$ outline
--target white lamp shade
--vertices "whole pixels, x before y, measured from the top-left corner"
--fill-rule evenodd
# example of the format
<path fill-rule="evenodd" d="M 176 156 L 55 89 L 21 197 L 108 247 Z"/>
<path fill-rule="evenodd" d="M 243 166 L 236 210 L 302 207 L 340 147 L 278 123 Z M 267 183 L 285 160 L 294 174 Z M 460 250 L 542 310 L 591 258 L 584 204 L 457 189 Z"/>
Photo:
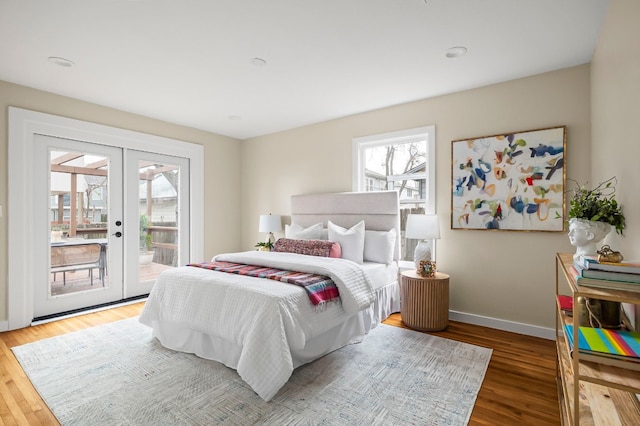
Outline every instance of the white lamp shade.
<path fill-rule="evenodd" d="M 266 233 L 278 232 L 282 230 L 282 224 L 280 215 L 274 215 L 268 214 L 270 215 L 260 215 L 259 228 L 259 232 L 268 232 Z"/>
<path fill-rule="evenodd" d="M 440 232 L 438 216 L 434 214 L 425 215 L 409 214 L 407 218 L 407 222 L 405 232 L 405 238 L 425 240 L 432 240 L 440 238 Z"/>

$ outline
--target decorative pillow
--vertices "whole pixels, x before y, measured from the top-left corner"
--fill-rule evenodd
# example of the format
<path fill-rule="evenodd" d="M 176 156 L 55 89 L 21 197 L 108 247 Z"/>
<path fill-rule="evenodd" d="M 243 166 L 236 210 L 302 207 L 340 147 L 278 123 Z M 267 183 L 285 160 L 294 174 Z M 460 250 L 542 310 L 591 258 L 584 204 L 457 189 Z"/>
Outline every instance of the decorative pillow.
<path fill-rule="evenodd" d="M 315 256 L 341 258 L 341 248 L 339 243 L 325 240 L 301 240 L 297 239 L 279 238 L 274 245 L 274 252 L 281 252 L 294 253 Z"/>
<path fill-rule="evenodd" d="M 365 224 L 363 220 L 349 229 L 346 229 L 334 224 L 330 221 L 328 221 L 328 237 L 330 241 L 334 241 L 340 244 L 342 251 L 342 258 L 350 260 L 360 264 L 364 263 L 363 262 L 365 231 Z"/>
<path fill-rule="evenodd" d="M 291 239 L 299 239 L 320 240 L 322 236 L 323 224 L 319 223 L 306 228 L 302 227 L 302 226 L 295 223 L 290 224 L 292 225 L 285 225 L 285 237 Z"/>
<path fill-rule="evenodd" d="M 367 230 L 365 231 L 364 254 L 364 261 L 376 262 L 377 263 L 392 264 L 394 257 L 394 253 L 396 242 L 396 229 L 392 229 L 389 231 L 373 231 Z"/>

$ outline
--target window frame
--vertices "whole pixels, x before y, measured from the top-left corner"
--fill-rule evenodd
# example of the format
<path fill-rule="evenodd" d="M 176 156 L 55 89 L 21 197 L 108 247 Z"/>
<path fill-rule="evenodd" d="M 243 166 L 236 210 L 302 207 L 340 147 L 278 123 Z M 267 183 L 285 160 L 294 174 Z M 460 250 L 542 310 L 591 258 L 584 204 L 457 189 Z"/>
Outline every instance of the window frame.
<path fill-rule="evenodd" d="M 426 164 L 424 176 L 426 183 L 426 198 L 424 202 L 425 214 L 435 214 L 435 197 L 436 199 L 435 170 L 436 165 L 435 158 L 435 125 L 430 125 L 422 127 L 356 138 L 352 139 L 352 159 L 353 163 L 352 172 L 352 191 L 357 192 L 363 192 L 367 190 L 367 183 L 364 174 L 364 153 L 366 149 L 380 146 L 418 142 L 425 140 L 427 144 L 426 151 Z M 419 204 L 414 199 L 411 204 Z"/>
<path fill-rule="evenodd" d="M 365 149 L 389 145 L 426 141 L 426 154 L 424 175 L 418 179 L 425 179 L 425 200 L 411 200 L 403 203 L 401 199 L 400 204 L 424 204 L 425 214 L 436 214 L 436 186 L 435 182 L 436 172 L 436 162 L 435 151 L 436 141 L 435 124 L 422 127 L 356 138 L 352 139 L 352 192 L 367 192 L 367 179 L 365 175 Z M 414 261 L 403 260 L 408 254 L 403 252 L 408 249 L 406 239 L 402 236 L 400 259 L 398 263 L 401 268 L 410 269 L 414 268 Z M 393 180 L 413 179 L 421 174 L 412 174 L 410 175 L 393 175 Z M 430 242 L 434 260 L 436 253 L 435 240 Z"/>

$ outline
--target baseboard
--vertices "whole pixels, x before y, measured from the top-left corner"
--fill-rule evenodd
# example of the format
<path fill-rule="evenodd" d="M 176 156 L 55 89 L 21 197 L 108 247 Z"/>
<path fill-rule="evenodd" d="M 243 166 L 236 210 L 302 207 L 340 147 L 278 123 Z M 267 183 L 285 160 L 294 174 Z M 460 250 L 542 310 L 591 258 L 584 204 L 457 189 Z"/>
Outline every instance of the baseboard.
<path fill-rule="evenodd" d="M 113 303 L 108 303 L 103 305 L 92 307 L 58 315 L 53 315 L 49 317 L 36 319 L 31 322 L 31 326 L 39 325 L 60 320 L 97 312 L 141 302 L 147 300 L 148 295 L 142 295 L 144 296 L 139 296 Z"/>
<path fill-rule="evenodd" d="M 0 332 L 8 331 L 8 321 L 0 321 Z"/>
<path fill-rule="evenodd" d="M 551 340 L 555 340 L 555 329 L 542 327 L 494 318 L 454 311 L 449 311 L 449 319 L 455 321 L 488 327 L 497 329 L 546 339 Z"/>
<path fill-rule="evenodd" d="M 493 328 L 497 329 L 551 340 L 555 340 L 555 329 L 542 327 L 494 318 L 454 311 L 450 310 L 449 315 L 450 320 Z M 0 332 L 8 331 L 8 321 L 0 321 Z M 140 302 L 139 300 L 120 304 L 123 305 Z M 107 309 L 110 307 L 103 307 L 105 308 L 93 310 L 95 311 Z"/>

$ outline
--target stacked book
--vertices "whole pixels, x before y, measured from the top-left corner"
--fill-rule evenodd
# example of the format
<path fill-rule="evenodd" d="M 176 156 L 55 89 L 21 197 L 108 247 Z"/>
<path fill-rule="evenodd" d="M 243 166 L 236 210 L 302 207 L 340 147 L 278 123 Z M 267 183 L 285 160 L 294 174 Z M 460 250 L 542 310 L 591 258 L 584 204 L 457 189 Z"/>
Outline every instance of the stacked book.
<path fill-rule="evenodd" d="M 563 313 L 569 316 L 573 316 L 573 298 L 572 296 L 562 295 L 558 295 L 557 297 L 559 306 Z"/>
<path fill-rule="evenodd" d="M 630 331 L 585 327 L 578 327 L 578 347 L 581 359 L 636 370 L 640 370 L 640 333 Z M 570 350 L 574 351 L 574 330 L 572 325 L 564 325 L 564 333 L 570 346 Z"/>
<path fill-rule="evenodd" d="M 619 263 L 607 262 L 598 262 L 595 256 L 581 256 L 574 260 L 574 264 L 570 269 L 578 285 L 583 286 L 638 292 L 640 292 L 640 262 L 632 262 L 624 261 Z"/>

